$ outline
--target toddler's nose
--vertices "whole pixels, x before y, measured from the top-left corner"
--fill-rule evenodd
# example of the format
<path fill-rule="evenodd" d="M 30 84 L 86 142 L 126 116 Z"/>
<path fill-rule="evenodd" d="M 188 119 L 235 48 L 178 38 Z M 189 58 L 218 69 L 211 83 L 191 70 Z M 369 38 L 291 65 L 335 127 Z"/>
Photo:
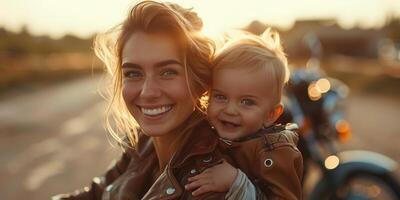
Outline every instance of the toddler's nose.
<path fill-rule="evenodd" d="M 226 105 L 225 109 L 224 107 L 224 113 L 230 115 L 237 115 L 238 113 L 238 111 L 236 106 L 233 102 L 228 102 Z"/>

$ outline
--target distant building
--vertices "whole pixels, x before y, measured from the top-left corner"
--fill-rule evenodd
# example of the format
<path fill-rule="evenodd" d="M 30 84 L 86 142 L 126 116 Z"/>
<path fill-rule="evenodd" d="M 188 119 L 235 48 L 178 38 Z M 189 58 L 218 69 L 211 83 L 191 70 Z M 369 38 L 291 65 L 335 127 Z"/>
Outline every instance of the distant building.
<path fill-rule="evenodd" d="M 344 29 L 337 25 L 336 20 L 330 19 L 325 20 L 306 20 L 296 21 L 293 27 L 289 30 L 283 33 L 283 40 L 285 48 L 288 54 L 293 57 L 302 56 L 309 56 L 309 51 L 303 41 L 304 37 L 307 33 L 312 33 L 318 37 L 322 45 L 323 53 L 324 56 L 328 56 L 334 54 L 339 54 L 351 56 L 371 57 L 374 58 L 378 56 L 378 48 L 380 41 L 385 38 L 385 34 L 383 30 L 370 29 L 369 30 L 356 28 L 350 29 Z"/>

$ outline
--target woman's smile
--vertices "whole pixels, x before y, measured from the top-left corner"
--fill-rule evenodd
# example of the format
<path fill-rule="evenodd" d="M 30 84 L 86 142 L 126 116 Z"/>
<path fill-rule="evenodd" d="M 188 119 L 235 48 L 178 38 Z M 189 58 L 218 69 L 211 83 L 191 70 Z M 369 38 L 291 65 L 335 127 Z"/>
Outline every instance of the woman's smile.
<path fill-rule="evenodd" d="M 158 116 L 165 114 L 170 111 L 173 107 L 172 103 L 171 105 L 165 105 L 157 107 L 146 107 L 138 106 L 144 115 L 153 117 Z"/>

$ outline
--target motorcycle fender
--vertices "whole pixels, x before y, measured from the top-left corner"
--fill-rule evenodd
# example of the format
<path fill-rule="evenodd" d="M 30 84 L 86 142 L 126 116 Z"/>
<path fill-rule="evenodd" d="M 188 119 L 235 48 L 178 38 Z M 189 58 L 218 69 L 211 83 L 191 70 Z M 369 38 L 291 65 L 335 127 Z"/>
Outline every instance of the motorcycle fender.
<path fill-rule="evenodd" d="M 356 172 L 364 171 L 379 175 L 380 174 L 384 174 L 393 172 L 397 169 L 398 165 L 395 161 L 388 157 L 384 155 L 375 152 L 358 150 L 353 150 L 351 151 L 345 151 L 338 153 L 339 160 L 340 164 L 334 169 L 329 173 L 333 173 L 336 175 L 332 176 L 337 180 L 335 181 L 341 182 L 349 175 Z"/>
<path fill-rule="evenodd" d="M 342 185 L 350 176 L 358 173 L 362 173 L 376 175 L 387 175 L 393 172 L 399 166 L 396 162 L 390 158 L 384 155 L 375 152 L 356 150 L 346 151 L 338 153 L 339 163 L 337 167 L 333 169 L 327 170 L 327 173 L 323 176 L 314 189 L 311 193 L 311 199 L 319 199 L 312 196 L 319 196 L 321 191 L 326 191 L 322 188 L 329 187 L 336 187 Z"/>

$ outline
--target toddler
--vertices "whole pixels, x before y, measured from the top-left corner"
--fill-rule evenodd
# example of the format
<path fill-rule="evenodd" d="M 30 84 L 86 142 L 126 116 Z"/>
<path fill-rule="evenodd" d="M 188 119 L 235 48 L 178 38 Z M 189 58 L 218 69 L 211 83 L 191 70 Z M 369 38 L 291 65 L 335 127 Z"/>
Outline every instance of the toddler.
<path fill-rule="evenodd" d="M 228 192 L 227 199 L 259 198 L 260 194 L 268 199 L 301 199 L 302 193 L 301 181 L 303 168 L 301 154 L 296 146 L 298 136 L 287 126 L 273 124 L 283 111 L 283 107 L 281 103 L 282 90 L 289 77 L 289 71 L 287 65 L 287 60 L 280 43 L 278 34 L 267 31 L 260 36 L 242 33 L 238 38 L 230 38 L 224 47 L 217 53 L 213 67 L 213 74 L 212 87 L 207 111 L 210 123 L 215 129 L 220 138 L 221 149 L 225 151 L 234 159 L 229 163 L 225 161 L 220 164 L 208 169 L 197 175 L 189 178 L 188 183 L 185 188 L 192 191 L 194 196 L 211 191 L 218 192 Z"/>

